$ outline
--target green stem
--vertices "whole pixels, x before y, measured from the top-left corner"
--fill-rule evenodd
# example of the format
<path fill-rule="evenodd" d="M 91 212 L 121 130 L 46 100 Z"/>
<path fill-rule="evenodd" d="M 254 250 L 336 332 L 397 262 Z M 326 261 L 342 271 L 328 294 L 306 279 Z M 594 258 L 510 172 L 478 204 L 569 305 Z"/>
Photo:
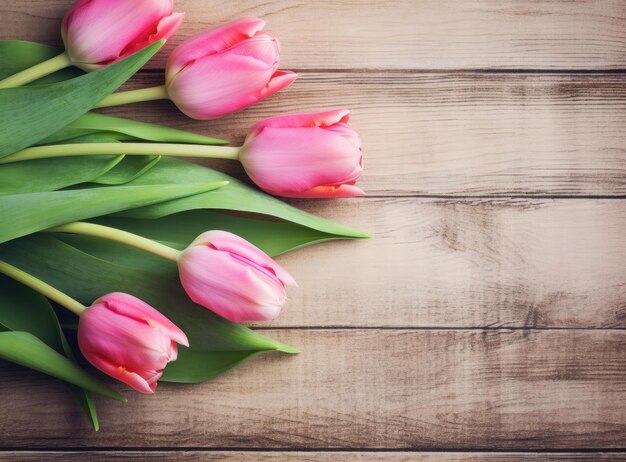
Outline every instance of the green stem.
<path fill-rule="evenodd" d="M 0 82 L 0 89 L 5 88 L 10 88 L 22 86 L 65 68 L 71 66 L 72 62 L 67 54 L 65 52 L 57 56 L 11 76 L 6 78 Z"/>
<path fill-rule="evenodd" d="M 128 245 L 148 252 L 172 261 L 176 262 L 180 253 L 180 251 L 147 238 L 114 228 L 91 223 L 81 222 L 74 222 L 45 230 L 48 232 L 59 232 L 86 235 L 113 241 Z"/>
<path fill-rule="evenodd" d="M 100 108 L 123 105 L 133 103 L 163 99 L 169 99 L 166 85 L 154 87 L 120 92 L 113 93 L 96 105 L 95 108 Z"/>
<path fill-rule="evenodd" d="M 5 262 L 0 261 L 0 272 L 25 285 L 65 307 L 74 313 L 79 316 L 87 309 L 87 307 L 55 288 L 46 283 L 23 271 Z"/>
<path fill-rule="evenodd" d="M 37 159 L 58 157 L 95 155 L 156 155 L 178 157 L 213 158 L 238 160 L 241 147 L 236 147 L 182 144 L 150 143 L 85 143 L 83 144 L 69 144 L 40 146 L 28 148 L 0 159 L 0 164 Z"/>

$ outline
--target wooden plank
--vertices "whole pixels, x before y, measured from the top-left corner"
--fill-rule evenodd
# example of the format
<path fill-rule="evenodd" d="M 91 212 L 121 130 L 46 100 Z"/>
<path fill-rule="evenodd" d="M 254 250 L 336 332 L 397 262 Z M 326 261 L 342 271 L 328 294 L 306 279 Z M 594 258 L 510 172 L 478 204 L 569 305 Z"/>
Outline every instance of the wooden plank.
<path fill-rule="evenodd" d="M 374 239 L 355 242 L 332 242 L 280 256 L 279 260 L 300 283 L 300 287 L 289 291 L 290 300 L 282 314 L 271 326 L 467 327 L 626 327 L 626 247 L 623 242 L 626 225 L 626 200 L 446 200 L 424 199 L 371 199 L 365 200 L 319 201 L 298 201 L 296 205 L 319 215 L 364 229 L 372 233 Z"/>
<path fill-rule="evenodd" d="M 187 13 L 185 22 L 175 39 L 175 43 L 221 23 L 244 16 L 261 16 L 270 22 L 268 30 L 279 37 L 283 45 L 283 60 L 285 68 L 302 69 L 339 69 L 356 68 L 399 69 L 483 69 L 487 68 L 592 69 L 626 68 L 626 5 L 620 0 L 586 0 L 574 2 L 559 0 L 537 2 L 486 0 L 471 2 L 460 2 L 452 0 L 399 0 L 391 3 L 380 0 L 355 0 L 310 2 L 303 0 L 283 0 L 268 2 L 231 1 L 226 3 L 203 0 L 177 0 L 176 9 Z M 44 41 L 58 41 L 60 20 L 72 0 L 34 0 L 27 2 L 16 0 L 2 3 L 3 26 L 0 37 Z M 158 67 L 164 66 L 165 54 L 161 54 L 150 66 Z"/>
<path fill-rule="evenodd" d="M 334 107 L 347 107 L 353 110 L 352 124 L 363 136 L 366 170 L 360 184 L 370 195 L 450 195 L 454 196 L 503 195 L 626 195 L 626 74 L 587 75 L 479 74 L 343 73 L 306 73 L 294 86 L 243 112 L 212 122 L 193 121 L 184 116 L 168 101 L 122 107 L 108 110 L 110 114 L 139 119 L 222 137 L 240 145 L 250 125 L 259 120 L 278 113 L 303 111 Z M 161 75 L 143 75 L 134 80 L 132 88 L 163 84 Z M 240 166 L 232 162 L 209 162 L 231 173 L 242 175 Z"/>
<path fill-rule="evenodd" d="M 99 400 L 102 429 L 97 433 L 92 431 L 62 385 L 18 369 L 3 368 L 0 384 L 5 399 L 0 401 L 0 448 L 154 447 L 159 448 L 310 448 L 314 449 L 355 448 L 522 450 L 520 449 L 621 448 L 626 440 L 626 332 L 622 330 L 476 331 L 444 330 L 286 330 L 266 332 L 272 336 L 303 348 L 301 356 L 266 355 L 212 382 L 191 386 L 162 383 L 156 396 L 139 395 L 123 389 L 131 399 L 127 404 Z"/>
<path fill-rule="evenodd" d="M 229 451 L 102 451 L 58 452 L 52 451 L 20 452 L 10 451 L 0 454 L 0 462 L 63 462 L 84 461 L 88 457 L 89 462 L 112 461 L 119 462 L 141 460 L 147 462 L 159 461 L 210 462 L 226 461 L 237 462 L 290 462 L 294 461 L 305 462 L 425 462 L 515 462 L 606 461 L 626 461 L 626 453 L 603 453 L 599 452 L 581 453 L 451 453 L 441 452 L 436 453 L 410 452 L 331 452 L 298 451 L 278 452 L 249 451 L 245 452 Z"/>

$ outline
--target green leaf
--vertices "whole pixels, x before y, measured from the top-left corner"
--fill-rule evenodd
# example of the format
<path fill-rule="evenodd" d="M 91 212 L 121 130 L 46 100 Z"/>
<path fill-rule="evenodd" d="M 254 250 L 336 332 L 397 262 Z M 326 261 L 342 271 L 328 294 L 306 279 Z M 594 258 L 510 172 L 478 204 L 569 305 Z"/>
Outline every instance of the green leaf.
<path fill-rule="evenodd" d="M 9 332 L 0 332 L 0 358 L 47 374 L 88 390 L 119 401 L 127 401 L 122 396 L 104 386 L 69 359 L 56 351 L 28 332 L 13 331 Z"/>
<path fill-rule="evenodd" d="M 309 228 L 339 237 L 350 238 L 368 238 L 368 234 L 340 224 L 332 222 L 297 209 L 270 196 L 260 192 L 227 175 L 199 165 L 172 158 L 163 158 L 159 164 L 145 174 L 128 184 L 133 185 L 168 184 L 183 184 L 191 182 L 218 181 L 228 181 L 229 185 L 211 192 L 127 211 L 118 215 L 131 218 L 151 219 L 160 218 L 183 211 L 202 209 L 218 209 L 261 214 L 275 217 L 305 226 Z"/>
<path fill-rule="evenodd" d="M 104 171 L 98 176 L 90 180 L 91 183 L 105 185 L 121 185 L 129 182 L 137 178 L 147 172 L 160 161 L 160 156 L 127 156 L 121 155 L 121 160 L 110 168 Z M 119 134 L 106 132 L 99 132 L 85 135 L 63 141 L 63 144 L 82 143 L 118 143 Z M 39 178 L 45 172 L 33 172 L 33 181 L 37 182 Z M 89 158 L 93 156 L 78 156 L 78 158 Z M 0 164 L 0 173 L 2 168 Z M 72 183 L 77 185 L 77 182 Z"/>
<path fill-rule="evenodd" d="M 0 195 L 43 192 L 47 192 L 65 188 L 79 183 L 92 182 L 101 177 L 124 159 L 123 156 L 91 156 L 56 158 L 44 159 L 4 164 L 0 166 Z"/>
<path fill-rule="evenodd" d="M 78 119 L 37 144 L 53 144 L 69 139 L 94 133 L 101 133 L 108 132 L 126 136 L 118 139 L 131 140 L 142 140 L 155 142 L 215 145 L 229 144 L 226 141 L 168 127 L 90 112 L 82 116 Z M 0 80 L 52 58 L 63 52 L 60 48 L 33 42 L 13 40 L 0 41 Z M 80 69 L 73 67 L 67 70 L 60 71 L 37 81 L 32 84 L 55 83 L 84 74 Z"/>
<path fill-rule="evenodd" d="M 61 224 L 94 217 L 132 208 L 200 193 L 221 187 L 223 183 L 213 183 L 178 185 L 126 186 L 83 189 L 49 192 L 5 195 L 0 197 L 0 243 Z"/>
<path fill-rule="evenodd" d="M 0 277 L 0 324 L 13 331 L 25 331 L 34 335 L 51 347 L 62 353 L 63 349 L 58 321 L 54 311 L 45 298 L 27 287 L 1 275 Z"/>
<path fill-rule="evenodd" d="M 185 248 L 201 233 L 210 230 L 222 230 L 231 232 L 238 235 L 251 242 L 270 255 L 277 255 L 312 244 L 340 238 L 336 235 L 323 232 L 293 223 L 268 220 L 259 215 L 250 215 L 244 216 L 214 212 L 207 210 L 191 210 L 152 220 L 126 218 L 120 217 L 100 217 L 89 221 L 128 231 L 166 244 L 179 249 Z"/>
<path fill-rule="evenodd" d="M 63 49 L 38 43 L 16 40 L 0 40 L 0 80 L 10 76 L 57 56 L 63 52 Z M 39 85 L 51 83 L 69 79 L 84 74 L 78 68 L 72 67 L 57 72 L 31 83 L 30 85 Z"/>
<path fill-rule="evenodd" d="M 64 243 L 48 234 L 30 236 L 0 245 L 0 258 L 30 273 L 80 301 L 87 304 L 104 294 L 114 291 L 122 291 L 138 297 L 161 311 L 187 334 L 191 348 L 181 348 L 176 362 L 169 364 L 163 379 L 178 382 L 198 382 L 212 378 L 232 368 L 256 354 L 267 351 L 298 352 L 293 348 L 263 336 L 242 325 L 231 322 L 191 302 L 179 283 L 176 265 L 170 262 L 148 269 L 127 266 L 116 262 L 95 257 Z M 119 245 L 105 241 L 104 245 L 114 247 Z M 137 258 L 142 258 L 142 254 L 137 254 Z"/>
<path fill-rule="evenodd" d="M 112 134 L 121 135 L 119 140 L 132 140 L 167 143 L 176 143 L 210 145 L 221 145 L 228 144 L 228 141 L 222 140 L 164 126 L 115 117 L 89 112 L 44 140 L 38 144 L 54 144 L 69 139 L 94 133 L 107 133 L 110 137 Z"/>
<path fill-rule="evenodd" d="M 95 179 L 91 182 L 103 185 L 120 185 L 128 183 L 141 176 L 151 169 L 160 161 L 161 157 L 159 156 L 126 156 L 124 161 Z"/>
<path fill-rule="evenodd" d="M 5 277 L 0 277 L 0 324 L 5 328 L 1 330 L 22 331 L 32 334 L 58 352 L 63 353 L 70 359 L 74 360 L 73 354 L 66 340 L 58 321 L 56 314 L 45 297 L 17 282 Z M 69 390 L 86 413 L 93 427 L 97 432 L 99 425 L 95 405 L 91 392 L 77 386 L 67 383 Z"/>
<path fill-rule="evenodd" d="M 69 80 L 49 85 L 0 89 L 0 157 L 3 157 L 34 144 L 47 137 L 79 118 L 104 98 L 115 90 L 144 65 L 152 55 L 163 45 L 164 40 L 153 44 L 121 61 L 88 74 Z"/>

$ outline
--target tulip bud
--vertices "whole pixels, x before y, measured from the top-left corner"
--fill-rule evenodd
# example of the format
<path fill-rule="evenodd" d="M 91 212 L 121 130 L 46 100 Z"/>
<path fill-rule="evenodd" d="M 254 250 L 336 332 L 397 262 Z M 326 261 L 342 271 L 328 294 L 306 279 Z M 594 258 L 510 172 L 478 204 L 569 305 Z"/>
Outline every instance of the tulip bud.
<path fill-rule="evenodd" d="M 116 62 L 162 39 L 167 39 L 172 36 L 182 21 L 183 13 L 172 13 L 174 0 L 77 0 L 64 18 L 62 25 L 62 35 L 68 56 L 76 66 L 88 71 Z"/>
<path fill-rule="evenodd" d="M 127 384 L 139 392 L 148 394 L 153 393 L 166 365 L 177 358 L 177 343 L 189 347 L 186 335 L 175 325 L 155 309 L 133 296 L 122 293 L 111 293 L 97 300 L 81 314 L 78 331 L 78 343 L 81 351 L 88 361 L 105 373 Z"/>
<path fill-rule="evenodd" d="M 209 231 L 201 235 L 185 250 L 180 254 L 178 263 L 181 282 L 187 293 L 193 301 L 234 322 L 275 319 L 286 301 L 285 285 L 295 285 L 294 279 L 266 254 L 247 241 L 233 234 L 222 231 Z"/>
<path fill-rule="evenodd" d="M 182 43 L 171 54 L 166 65 L 166 82 L 167 94 L 183 113 L 195 119 L 204 120 L 214 119 L 247 107 L 290 85 L 298 77 L 295 73 L 287 71 L 278 71 L 280 59 L 279 54 L 280 50 L 278 41 L 267 33 L 261 32 L 266 22 L 256 18 L 244 18 L 207 31 Z"/>
<path fill-rule="evenodd" d="M 362 173 L 362 151 L 360 139 L 357 133 L 348 127 L 349 110 L 336 110 L 327 112 L 302 114 L 291 114 L 269 118 L 258 123 L 253 127 L 241 150 L 239 158 L 250 178 L 262 189 L 271 194 L 288 197 L 313 198 L 362 196 L 364 192 L 354 185 Z"/>

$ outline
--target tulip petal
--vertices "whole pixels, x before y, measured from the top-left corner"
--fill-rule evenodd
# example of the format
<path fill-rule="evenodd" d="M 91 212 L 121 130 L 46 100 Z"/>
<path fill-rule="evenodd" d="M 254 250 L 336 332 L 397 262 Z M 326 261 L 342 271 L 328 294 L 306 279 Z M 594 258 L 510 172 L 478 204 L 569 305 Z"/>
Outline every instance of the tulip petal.
<path fill-rule="evenodd" d="M 248 38 L 253 36 L 264 28 L 266 24 L 264 20 L 252 17 L 239 19 L 207 31 L 187 40 L 180 45 L 170 54 L 167 64 L 166 79 L 168 82 L 184 68 L 192 64 L 200 59 L 220 52 Z"/>
<path fill-rule="evenodd" d="M 248 57 L 261 61 L 267 67 L 272 69 L 272 72 L 276 71 L 280 62 L 280 47 L 277 39 L 263 32 L 260 32 L 255 35 L 240 42 L 231 47 L 221 51 L 220 54 L 231 54 Z"/>
<path fill-rule="evenodd" d="M 78 331 L 78 344 L 85 358 L 102 371 L 144 393 L 153 393 L 166 365 L 177 358 L 178 352 L 176 340 L 187 343 L 187 337 L 164 316 L 142 301 L 128 294 L 112 293 L 102 297 L 81 314 Z"/>
<path fill-rule="evenodd" d="M 280 312 L 286 300 L 285 285 L 295 284 L 293 278 L 282 268 L 262 251 L 238 236 L 224 231 L 209 231 L 199 236 L 179 257 L 179 270 L 181 282 L 191 299 L 195 302 L 234 322 L 257 320 L 269 320 L 275 318 Z"/>
<path fill-rule="evenodd" d="M 156 381 L 150 383 L 142 377 L 138 373 L 130 371 L 121 366 L 117 366 L 106 358 L 101 357 L 94 361 L 89 360 L 95 367 L 110 376 L 130 386 L 138 392 L 146 394 L 154 394 L 156 387 Z M 158 374 L 157 381 L 158 379 L 163 374 Z"/>
<path fill-rule="evenodd" d="M 356 180 L 362 171 L 361 164 L 362 154 L 349 139 L 323 128 L 277 128 L 272 127 L 264 129 L 260 135 L 245 143 L 241 158 L 243 166 L 256 184 L 263 189 L 273 194 L 297 197 L 299 192 L 309 191 L 319 185 L 336 185 Z"/>
<path fill-rule="evenodd" d="M 130 48 L 133 42 L 138 39 L 142 42 L 142 37 L 148 37 L 162 18 L 172 14 L 172 0 L 137 0 L 133 1 L 121 0 L 97 1 L 78 1 L 66 15 L 63 22 L 62 33 L 67 52 L 75 64 L 89 66 L 89 65 L 108 64 L 120 59 L 124 51 Z"/>
<path fill-rule="evenodd" d="M 97 300 L 95 303 L 106 303 L 109 308 L 116 313 L 121 314 L 127 317 L 146 324 L 154 328 L 158 328 L 173 340 L 182 345 L 189 346 L 188 340 L 184 332 L 180 329 L 165 316 L 146 303 L 139 299 L 128 294 L 122 293 L 111 293 Z"/>
<path fill-rule="evenodd" d="M 343 198 L 365 196 L 365 192 L 356 186 L 344 184 L 337 186 L 318 186 L 307 191 L 304 191 L 293 196 L 283 195 L 286 197 L 311 198 Z"/>
<path fill-rule="evenodd" d="M 184 17 L 184 13 L 173 13 L 173 14 L 163 18 L 161 20 L 153 31 L 149 34 L 147 38 L 141 41 L 133 42 L 130 47 L 123 51 L 119 59 L 122 59 L 133 54 L 138 51 L 160 40 L 165 39 L 167 40 L 172 37 L 183 21 Z"/>
<path fill-rule="evenodd" d="M 338 109 L 321 112 L 294 114 L 285 114 L 264 119 L 253 126 L 247 139 L 253 138 L 266 128 L 299 128 L 328 127 L 337 124 L 347 124 L 349 120 L 350 111 L 346 109 Z"/>
<path fill-rule="evenodd" d="M 254 95 L 254 99 L 258 102 L 289 86 L 298 78 L 298 74 L 290 71 L 278 71 L 274 73 L 271 79 L 266 86 Z"/>
<path fill-rule="evenodd" d="M 168 85 L 168 93 L 171 99 L 186 115 L 199 120 L 209 120 L 245 108 L 258 101 L 256 94 L 270 79 L 273 71 L 262 62 L 250 57 L 230 54 L 218 54 L 201 59 L 176 76 Z"/>
<path fill-rule="evenodd" d="M 295 281 L 291 275 L 267 254 L 257 247 L 248 241 L 232 233 L 214 230 L 203 233 L 194 240 L 191 246 L 204 245 L 212 245 L 215 249 L 232 254 L 255 264 L 254 265 L 268 269 L 280 280 L 283 285 L 296 285 Z"/>

